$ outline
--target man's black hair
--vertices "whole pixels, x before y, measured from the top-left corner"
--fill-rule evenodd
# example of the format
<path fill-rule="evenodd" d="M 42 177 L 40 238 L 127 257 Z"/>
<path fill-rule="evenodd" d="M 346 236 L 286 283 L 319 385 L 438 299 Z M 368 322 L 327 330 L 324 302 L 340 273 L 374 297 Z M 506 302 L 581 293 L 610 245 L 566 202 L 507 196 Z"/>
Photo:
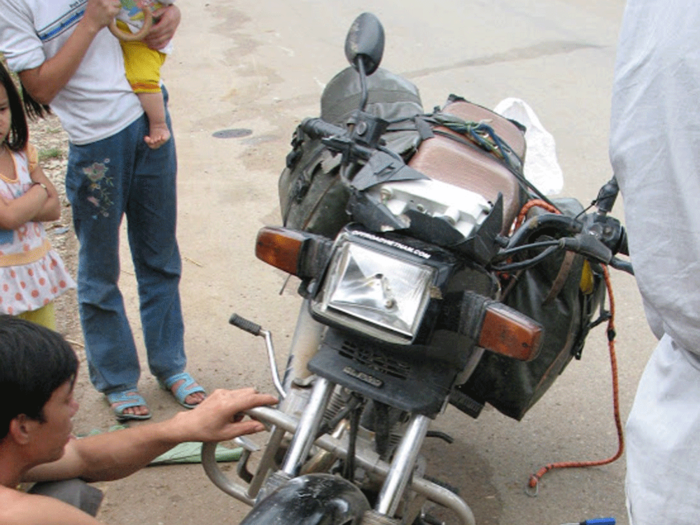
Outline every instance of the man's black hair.
<path fill-rule="evenodd" d="M 74 380 L 78 369 L 78 359 L 73 349 L 61 335 L 43 326 L 12 316 L 0 315 L 0 400 L 0 440 L 5 438 L 9 430 L 10 421 L 22 414 L 32 419 L 44 421 L 43 409 L 55 390 L 68 381 Z"/>

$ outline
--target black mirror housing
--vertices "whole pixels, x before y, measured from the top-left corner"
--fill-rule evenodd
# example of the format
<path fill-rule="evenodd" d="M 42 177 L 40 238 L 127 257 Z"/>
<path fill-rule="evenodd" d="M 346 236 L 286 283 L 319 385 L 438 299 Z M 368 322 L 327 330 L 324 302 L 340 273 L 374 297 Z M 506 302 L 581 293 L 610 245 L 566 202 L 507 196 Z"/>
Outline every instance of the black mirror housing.
<path fill-rule="evenodd" d="M 371 13 L 365 12 L 358 16 L 353 23 L 346 38 L 345 47 L 345 54 L 347 59 L 352 66 L 359 71 L 361 61 L 365 75 L 370 75 L 376 71 L 382 59 L 385 39 L 383 26 L 377 17 Z"/>

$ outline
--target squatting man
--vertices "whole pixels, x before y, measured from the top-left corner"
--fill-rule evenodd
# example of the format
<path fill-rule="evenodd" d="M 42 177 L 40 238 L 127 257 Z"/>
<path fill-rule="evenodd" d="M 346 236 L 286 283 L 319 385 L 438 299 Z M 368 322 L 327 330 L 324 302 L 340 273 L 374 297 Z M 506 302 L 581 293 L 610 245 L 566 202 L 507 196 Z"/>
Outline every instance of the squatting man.
<path fill-rule="evenodd" d="M 156 457 L 183 442 L 219 442 L 264 430 L 261 422 L 243 418 L 243 412 L 254 407 L 277 403 L 276 397 L 256 392 L 253 388 L 234 390 L 217 390 L 192 411 L 182 412 L 165 421 L 78 439 L 72 437 L 72 418 L 79 408 L 73 396 L 79 362 L 73 350 L 61 335 L 46 328 L 18 318 L 0 315 L 0 396 L 7 401 L 0 406 L 0 525 L 99 525 L 99 521 L 87 513 L 56 498 L 23 492 L 17 489 L 21 482 L 38 482 L 79 479 L 89 482 L 114 480 L 126 477 L 147 465 Z"/>

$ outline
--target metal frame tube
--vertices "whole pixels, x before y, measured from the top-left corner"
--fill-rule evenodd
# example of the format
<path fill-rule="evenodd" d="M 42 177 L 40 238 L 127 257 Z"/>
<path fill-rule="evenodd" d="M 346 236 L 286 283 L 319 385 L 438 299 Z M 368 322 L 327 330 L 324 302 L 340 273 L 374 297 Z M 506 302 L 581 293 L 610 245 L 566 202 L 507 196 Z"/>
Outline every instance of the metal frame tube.
<path fill-rule="evenodd" d="M 325 408 L 331 395 L 333 386 L 331 382 L 319 376 L 315 381 L 309 401 L 303 413 L 282 466 L 281 471 L 293 477 L 299 473 L 302 464 L 308 455 L 314 442 L 324 414 Z"/>
<path fill-rule="evenodd" d="M 277 426 L 273 426 L 271 430 L 271 436 L 266 446 L 253 479 L 250 483 L 246 495 L 251 498 L 256 498 L 261 487 L 266 477 L 267 472 L 273 467 L 275 456 L 281 444 L 285 434 L 285 430 Z"/>
<path fill-rule="evenodd" d="M 311 376 L 311 372 L 309 372 L 307 367 L 308 363 L 318 350 L 321 343 L 322 336 L 325 326 L 313 319 L 309 311 L 309 304 L 308 300 L 303 300 L 300 306 L 295 329 L 289 352 L 289 359 L 287 363 L 283 378 L 283 387 L 285 391 L 289 391 L 294 380 L 304 380 Z"/>
<path fill-rule="evenodd" d="M 264 339 L 273 382 L 273 383 L 281 399 L 284 399 L 287 395 L 280 378 L 278 369 L 277 369 L 275 352 L 271 334 L 268 330 L 261 329 L 260 334 Z"/>
<path fill-rule="evenodd" d="M 414 415 L 409 423 L 407 430 L 396 452 L 386 479 L 380 492 L 375 508 L 378 513 L 389 516 L 393 516 L 397 509 L 404 491 L 412 475 L 415 464 L 430 424 L 430 419 L 423 415 Z"/>

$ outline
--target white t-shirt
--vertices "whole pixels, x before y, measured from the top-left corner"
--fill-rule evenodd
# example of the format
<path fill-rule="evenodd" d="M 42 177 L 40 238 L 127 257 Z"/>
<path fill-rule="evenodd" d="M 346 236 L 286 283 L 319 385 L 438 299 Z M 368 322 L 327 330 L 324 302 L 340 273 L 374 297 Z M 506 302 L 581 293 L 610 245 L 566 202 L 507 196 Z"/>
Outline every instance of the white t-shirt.
<path fill-rule="evenodd" d="M 79 145 L 92 143 L 111 136 L 121 131 L 142 115 L 143 111 L 138 99 L 125 78 L 122 53 L 118 40 L 105 28 L 96 35 L 77 71 L 49 105 L 59 118 L 72 143 Z M 4 55 L 10 68 L 17 72 L 38 67 L 46 60 L 54 56 L 66 41 L 84 14 L 87 0 L 0 0 L 0 50 Z"/>

